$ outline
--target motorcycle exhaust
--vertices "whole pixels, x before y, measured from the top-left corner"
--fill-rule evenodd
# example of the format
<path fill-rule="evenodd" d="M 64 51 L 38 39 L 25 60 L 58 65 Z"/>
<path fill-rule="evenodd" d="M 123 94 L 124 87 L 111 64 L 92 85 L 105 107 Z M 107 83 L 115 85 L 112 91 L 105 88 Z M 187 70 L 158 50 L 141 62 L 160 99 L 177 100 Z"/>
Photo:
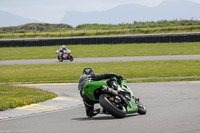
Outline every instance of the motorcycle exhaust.
<path fill-rule="evenodd" d="M 118 91 L 112 89 L 106 86 L 102 86 L 101 90 L 105 92 L 106 93 L 108 93 L 112 95 L 119 96 L 122 100 L 126 108 L 127 104 L 128 106 L 128 101 L 127 100 L 123 95 L 118 93 Z"/>
<path fill-rule="evenodd" d="M 118 92 L 117 91 L 110 88 L 106 86 L 102 86 L 101 90 L 105 92 L 113 95 L 118 96 Z"/>

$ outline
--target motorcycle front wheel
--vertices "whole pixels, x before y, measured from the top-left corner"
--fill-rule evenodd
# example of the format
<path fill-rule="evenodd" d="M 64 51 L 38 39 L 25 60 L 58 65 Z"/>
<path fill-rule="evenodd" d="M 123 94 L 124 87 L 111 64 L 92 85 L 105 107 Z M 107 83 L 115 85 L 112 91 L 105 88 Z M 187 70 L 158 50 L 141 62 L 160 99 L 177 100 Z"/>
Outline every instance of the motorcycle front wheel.
<path fill-rule="evenodd" d="M 73 56 L 70 56 L 69 60 L 72 62 L 73 60 Z"/>
<path fill-rule="evenodd" d="M 141 115 L 145 115 L 147 111 L 145 106 L 140 102 L 137 103 L 138 109 L 138 113 Z"/>
<path fill-rule="evenodd" d="M 58 61 L 62 62 L 64 60 L 58 56 L 60 55 L 58 55 L 57 59 L 58 57 Z"/>
<path fill-rule="evenodd" d="M 124 106 L 119 103 L 120 104 L 117 104 L 111 101 L 109 101 L 109 95 L 103 94 L 99 97 L 99 102 L 102 107 L 110 114 L 116 118 L 124 118 L 126 115 L 126 110 Z"/>

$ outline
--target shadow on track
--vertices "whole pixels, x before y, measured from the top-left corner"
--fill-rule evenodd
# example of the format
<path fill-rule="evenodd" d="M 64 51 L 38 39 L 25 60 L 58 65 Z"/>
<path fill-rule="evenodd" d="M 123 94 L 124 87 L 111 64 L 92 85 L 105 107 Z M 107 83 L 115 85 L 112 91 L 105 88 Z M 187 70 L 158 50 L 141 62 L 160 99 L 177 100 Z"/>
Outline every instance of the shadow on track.
<path fill-rule="evenodd" d="M 95 120 L 112 120 L 116 119 L 116 120 L 119 118 L 116 118 L 110 115 L 106 115 L 108 116 L 98 116 L 90 118 L 85 117 L 79 118 L 73 118 L 70 120 L 82 121 Z M 124 118 L 121 119 L 126 119 L 128 117 L 135 117 L 140 115 L 138 114 L 130 114 L 128 115 Z"/>

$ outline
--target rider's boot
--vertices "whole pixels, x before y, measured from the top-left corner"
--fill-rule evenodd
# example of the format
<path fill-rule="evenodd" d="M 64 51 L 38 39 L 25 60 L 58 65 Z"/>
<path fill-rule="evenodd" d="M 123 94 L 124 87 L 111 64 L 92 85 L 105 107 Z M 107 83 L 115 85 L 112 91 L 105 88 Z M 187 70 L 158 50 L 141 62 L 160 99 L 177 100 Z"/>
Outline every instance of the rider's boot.
<path fill-rule="evenodd" d="M 92 110 L 88 112 L 87 113 L 88 118 L 93 118 L 91 117 L 95 116 L 100 113 L 100 109 L 96 109 Z"/>
<path fill-rule="evenodd" d="M 88 118 L 92 118 L 94 116 L 100 113 L 100 109 L 94 109 L 94 105 L 90 105 L 86 103 L 84 103 L 86 111 L 86 116 L 87 114 Z"/>

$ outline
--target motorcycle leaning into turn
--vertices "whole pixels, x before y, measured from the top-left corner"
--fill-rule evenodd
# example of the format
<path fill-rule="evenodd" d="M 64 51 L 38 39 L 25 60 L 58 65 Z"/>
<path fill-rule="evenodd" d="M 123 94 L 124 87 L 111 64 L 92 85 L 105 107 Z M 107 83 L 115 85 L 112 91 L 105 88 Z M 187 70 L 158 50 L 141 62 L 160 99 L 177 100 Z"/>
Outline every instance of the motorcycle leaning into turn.
<path fill-rule="evenodd" d="M 140 102 L 138 98 L 136 98 L 132 91 L 127 85 L 125 80 L 123 79 L 119 79 L 113 78 L 117 81 L 118 85 L 118 89 L 116 90 L 111 87 L 108 82 L 110 80 L 104 81 L 96 81 L 88 83 L 84 85 L 84 90 L 85 94 L 90 100 L 95 101 L 95 102 L 100 104 L 106 114 L 109 114 L 116 118 L 123 118 L 128 114 L 139 113 L 137 114 L 145 115 L 147 111 L 144 105 Z"/>
<path fill-rule="evenodd" d="M 64 60 L 68 60 L 73 61 L 73 56 L 71 54 L 71 50 L 68 49 L 64 50 L 63 50 L 61 54 L 58 49 L 56 52 L 58 54 L 57 59 L 58 57 L 58 61 L 62 62 Z"/>

